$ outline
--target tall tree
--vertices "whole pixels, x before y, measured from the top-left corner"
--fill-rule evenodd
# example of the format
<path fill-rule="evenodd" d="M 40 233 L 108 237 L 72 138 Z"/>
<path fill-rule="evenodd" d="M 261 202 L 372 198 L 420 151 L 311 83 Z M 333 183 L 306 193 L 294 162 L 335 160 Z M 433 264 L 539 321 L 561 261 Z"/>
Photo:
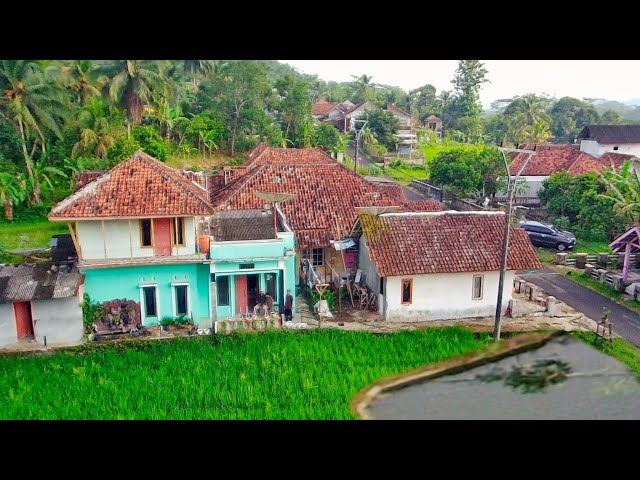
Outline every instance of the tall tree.
<path fill-rule="evenodd" d="M 376 109 L 367 111 L 367 127 L 377 139 L 378 143 L 386 146 L 389 151 L 395 148 L 396 140 L 395 135 L 399 127 L 399 121 L 392 113 L 386 110 Z"/>
<path fill-rule="evenodd" d="M 225 67 L 224 75 L 212 77 L 206 82 L 202 83 L 201 103 L 221 114 L 230 133 L 230 152 L 232 156 L 236 154 L 236 145 L 239 133 L 243 130 L 254 133 L 255 126 L 262 123 L 265 115 L 265 101 L 272 95 L 267 79 L 265 66 L 256 62 L 243 60 L 231 62 Z"/>
<path fill-rule="evenodd" d="M 209 60 L 183 60 L 183 70 L 188 73 L 191 79 L 191 84 L 194 91 L 196 91 L 198 87 L 199 78 L 203 77 L 206 78 L 208 74 L 212 72 L 215 67 L 213 61 Z"/>
<path fill-rule="evenodd" d="M 80 130 L 80 139 L 74 145 L 71 152 L 73 156 L 86 154 L 104 159 L 106 159 L 108 151 L 114 144 L 116 139 L 122 132 L 123 127 L 118 125 L 113 120 L 118 116 L 110 115 L 109 108 L 105 100 L 99 97 L 93 97 L 80 112 L 78 118 L 78 122 Z"/>
<path fill-rule="evenodd" d="M 606 171 L 601 175 L 601 179 L 606 188 L 605 193 L 601 194 L 602 197 L 611 200 L 614 204 L 614 208 L 627 218 L 627 226 L 636 225 L 640 224 L 640 173 L 631 168 L 631 162 L 625 161 L 619 172 L 610 171 Z"/>
<path fill-rule="evenodd" d="M 139 125 L 142 120 L 144 105 L 151 102 L 153 90 L 161 85 L 161 78 L 157 71 L 157 65 L 153 62 L 138 60 L 117 60 L 101 66 L 99 71 L 104 77 L 106 90 L 111 101 L 125 110 L 127 114 L 127 131 L 130 136 L 132 125 Z"/>
<path fill-rule="evenodd" d="M 310 124 L 312 120 L 310 115 L 311 105 L 308 89 L 307 81 L 297 80 L 292 75 L 287 75 L 276 82 L 275 86 L 276 92 L 276 96 L 274 104 L 276 115 L 279 120 L 284 131 L 284 138 L 285 142 L 291 138 L 294 146 L 299 147 L 303 146 L 304 140 L 305 127 Z"/>
<path fill-rule="evenodd" d="M 20 135 L 21 147 L 27 173 L 32 183 L 33 202 L 37 204 L 41 203 L 39 179 L 34 177 L 34 155 L 39 144 L 43 156 L 46 155 L 47 137 L 51 133 L 62 140 L 62 132 L 60 127 L 68 113 L 68 104 L 65 92 L 60 85 L 46 79 L 45 70 L 37 62 L 26 60 L 0 60 L 0 86 L 4 92 L 0 102 L 0 113 L 11 122 Z"/>
<path fill-rule="evenodd" d="M 599 124 L 606 125 L 616 125 L 621 123 L 621 118 L 619 113 L 611 109 L 609 109 L 602 113 Z"/>
<path fill-rule="evenodd" d="M 68 86 L 73 93 L 76 103 L 80 106 L 84 106 L 92 97 L 100 95 L 100 91 L 98 87 L 97 79 L 95 77 L 95 65 L 89 60 L 73 60 L 64 64 L 61 69 L 66 75 L 66 82 Z"/>
<path fill-rule="evenodd" d="M 470 117 L 479 116 L 482 110 L 479 98 L 479 94 L 482 83 L 490 81 L 486 77 L 488 72 L 480 61 L 476 60 L 460 60 L 452 81 L 457 98 L 458 110 L 458 117 Z"/>
<path fill-rule="evenodd" d="M 371 82 L 373 77 L 363 74 L 360 76 L 351 75 L 354 79 L 353 84 L 354 89 L 353 94 L 353 102 L 361 102 L 365 101 L 372 100 L 374 96 L 375 84 Z"/>
<path fill-rule="evenodd" d="M 543 143 L 553 136 L 549 131 L 549 117 L 547 110 L 551 102 L 548 97 L 531 93 L 520 96 L 514 97 L 504 110 L 504 117 L 507 128 L 507 137 L 516 144 L 521 142 L 532 143 Z"/>
<path fill-rule="evenodd" d="M 410 112 L 421 120 L 424 125 L 425 119 L 430 115 L 442 116 L 442 104 L 436 95 L 436 88 L 430 84 L 426 84 L 426 85 L 410 91 L 408 95 Z"/>
<path fill-rule="evenodd" d="M 554 136 L 557 143 L 572 143 L 576 136 L 585 125 L 598 123 L 599 116 L 593 105 L 571 97 L 563 97 L 552 106 L 549 112 L 551 117 L 550 128 L 551 132 Z"/>

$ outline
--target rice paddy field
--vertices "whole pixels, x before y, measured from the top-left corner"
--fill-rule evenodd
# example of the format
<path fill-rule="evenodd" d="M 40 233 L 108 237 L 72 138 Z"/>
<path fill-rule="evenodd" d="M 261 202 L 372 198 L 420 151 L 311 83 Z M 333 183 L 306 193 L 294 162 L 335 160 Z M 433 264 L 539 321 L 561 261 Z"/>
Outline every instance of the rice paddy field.
<path fill-rule="evenodd" d="M 376 379 L 453 357 L 482 347 L 489 342 L 489 335 L 477 336 L 462 328 L 451 327 L 383 334 L 335 330 L 275 331 L 156 341 L 117 342 L 76 347 L 49 355 L 11 356 L 0 357 L 0 419 L 353 419 L 349 402 L 357 392 Z"/>

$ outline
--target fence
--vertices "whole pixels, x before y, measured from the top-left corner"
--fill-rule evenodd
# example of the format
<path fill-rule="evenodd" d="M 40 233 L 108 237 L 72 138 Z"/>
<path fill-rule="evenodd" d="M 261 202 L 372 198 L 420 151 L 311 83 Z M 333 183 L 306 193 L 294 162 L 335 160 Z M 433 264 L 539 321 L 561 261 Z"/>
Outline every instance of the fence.
<path fill-rule="evenodd" d="M 618 253 L 616 254 L 610 254 L 586 255 L 586 264 L 598 265 L 598 267 L 615 269 L 619 270 L 623 268 L 624 260 L 624 253 Z M 559 265 L 576 266 L 576 261 L 577 255 L 581 255 L 580 253 L 574 254 L 558 253 L 560 254 L 556 254 L 555 264 Z M 640 257 L 636 254 L 630 254 L 630 265 L 634 266 L 638 269 L 639 265 Z"/>

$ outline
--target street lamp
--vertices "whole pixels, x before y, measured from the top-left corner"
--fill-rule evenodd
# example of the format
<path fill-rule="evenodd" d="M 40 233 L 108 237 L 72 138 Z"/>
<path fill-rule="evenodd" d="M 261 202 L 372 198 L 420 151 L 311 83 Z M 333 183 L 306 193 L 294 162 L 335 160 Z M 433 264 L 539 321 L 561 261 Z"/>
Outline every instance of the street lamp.
<path fill-rule="evenodd" d="M 359 143 L 359 139 L 362 132 L 369 120 L 365 120 L 359 132 L 356 127 L 356 144 L 355 148 L 354 169 L 354 173 L 357 173 L 357 163 L 358 159 Z M 354 122 L 354 124 L 360 120 L 356 119 Z"/>
<path fill-rule="evenodd" d="M 510 226 L 511 222 L 511 214 L 514 192 L 515 194 L 515 185 L 520 175 L 531 158 L 536 152 L 531 150 L 513 149 L 498 147 L 502 154 L 507 176 L 507 199 L 505 217 L 505 223 L 503 235 L 502 251 L 501 266 L 499 278 L 494 330 L 493 335 L 495 340 L 500 340 L 500 334 L 501 308 L 504 283 L 504 278 L 506 273 Z M 506 157 L 505 152 L 509 152 L 526 153 L 528 156 L 515 176 L 511 178 Z"/>

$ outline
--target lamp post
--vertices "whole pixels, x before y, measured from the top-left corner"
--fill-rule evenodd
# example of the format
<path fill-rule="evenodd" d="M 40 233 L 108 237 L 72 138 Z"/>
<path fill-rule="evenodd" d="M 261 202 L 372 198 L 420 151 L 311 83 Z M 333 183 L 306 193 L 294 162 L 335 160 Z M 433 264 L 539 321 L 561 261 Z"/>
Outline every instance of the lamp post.
<path fill-rule="evenodd" d="M 368 122 L 368 120 L 365 120 L 364 123 L 361 128 L 358 132 L 356 127 L 356 144 L 355 148 L 354 169 L 354 173 L 357 173 L 357 163 L 358 159 L 359 143 L 359 139 L 362 132 L 364 128 Z M 358 122 L 357 118 L 354 122 Z"/>
<path fill-rule="evenodd" d="M 507 200 L 505 216 L 505 224 L 503 233 L 502 252 L 501 265 L 499 279 L 495 320 L 493 336 L 496 341 L 500 339 L 501 304 L 503 295 L 504 279 L 506 273 L 510 226 L 511 222 L 511 214 L 514 192 L 515 194 L 515 185 L 517 180 L 532 156 L 536 154 L 535 151 L 519 149 L 510 149 L 498 147 L 502 154 L 507 177 Z M 524 153 L 529 154 L 517 173 L 512 179 L 509 173 L 508 163 L 507 162 L 505 152 L 511 152 Z"/>

